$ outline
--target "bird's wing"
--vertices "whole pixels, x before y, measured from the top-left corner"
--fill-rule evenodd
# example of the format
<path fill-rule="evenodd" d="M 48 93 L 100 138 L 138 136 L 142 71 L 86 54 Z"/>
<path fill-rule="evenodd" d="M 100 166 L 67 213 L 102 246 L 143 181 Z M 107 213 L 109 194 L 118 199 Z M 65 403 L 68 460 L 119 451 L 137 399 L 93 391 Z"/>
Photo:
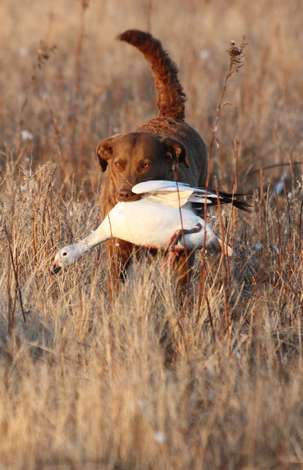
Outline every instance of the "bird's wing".
<path fill-rule="evenodd" d="M 173 207 L 181 207 L 185 205 L 188 201 L 194 190 L 190 185 L 173 181 L 157 180 L 152 180 L 137 184 L 132 188 L 132 192 L 136 194 L 141 194 L 143 198 L 157 202 L 166 205 Z"/>
<path fill-rule="evenodd" d="M 217 195 L 216 193 L 199 188 L 192 187 L 187 183 L 165 180 L 153 180 L 139 183 L 132 188 L 132 192 L 136 194 L 141 194 L 143 198 L 174 207 L 181 207 L 190 202 L 194 204 L 205 205 L 213 205 L 217 203 Z"/>
<path fill-rule="evenodd" d="M 193 187 L 186 183 L 173 181 L 159 180 L 152 180 L 137 184 L 131 190 L 136 194 L 142 194 L 142 197 L 164 204 L 174 207 L 179 207 L 184 205 L 187 203 L 192 203 L 194 208 L 197 206 L 205 205 L 209 206 L 224 204 L 231 204 L 240 209 L 248 211 L 250 206 L 242 199 L 245 195 L 239 194 L 231 194 L 223 192 L 217 192 L 205 189 Z"/>

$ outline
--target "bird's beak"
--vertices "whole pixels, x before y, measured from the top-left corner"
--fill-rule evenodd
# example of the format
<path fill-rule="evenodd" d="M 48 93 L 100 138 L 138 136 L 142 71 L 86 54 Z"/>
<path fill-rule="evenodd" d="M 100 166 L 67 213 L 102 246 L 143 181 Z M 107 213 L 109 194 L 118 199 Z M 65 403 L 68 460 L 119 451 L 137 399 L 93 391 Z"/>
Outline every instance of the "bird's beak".
<path fill-rule="evenodd" d="M 51 268 L 50 273 L 52 274 L 56 274 L 61 270 L 61 266 L 59 266 L 57 262 L 54 262 L 53 266 Z"/>

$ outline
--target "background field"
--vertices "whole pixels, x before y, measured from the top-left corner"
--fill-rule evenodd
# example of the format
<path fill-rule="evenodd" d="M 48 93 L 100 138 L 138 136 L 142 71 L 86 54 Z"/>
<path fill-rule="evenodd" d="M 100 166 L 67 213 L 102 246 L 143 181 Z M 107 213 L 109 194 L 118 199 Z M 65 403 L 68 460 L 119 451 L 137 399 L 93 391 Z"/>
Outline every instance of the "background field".
<path fill-rule="evenodd" d="M 303 291 L 302 234 L 302 167 L 294 163 L 303 159 L 302 78 L 303 10 L 301 0 L 235 0 L 143 1 L 5 0 L 0 3 L 0 212 L 0 468 L 146 469 L 279 468 L 301 468 L 303 464 L 303 385 L 302 324 Z M 152 80 L 144 58 L 130 47 L 114 40 L 116 35 L 129 27 L 147 29 L 160 38 L 180 68 L 180 77 L 187 94 L 187 118 L 211 146 L 212 182 L 229 191 L 236 183 L 240 191 L 254 191 L 254 209 L 251 215 L 223 214 L 218 233 L 224 227 L 236 254 L 229 262 L 224 257 L 199 255 L 191 293 L 180 303 L 176 298 L 174 284 L 156 259 L 138 263 L 113 303 L 109 302 L 106 287 L 107 268 L 102 247 L 59 276 L 48 275 L 54 252 L 64 244 L 85 235 L 99 223 L 98 194 L 103 181 L 94 152 L 99 139 L 118 131 L 129 131 L 155 113 Z M 245 65 L 229 80 L 217 129 L 213 126 L 230 58 L 226 52 L 232 39 L 239 43 L 246 35 Z M 284 162 L 289 166 L 266 167 Z"/>

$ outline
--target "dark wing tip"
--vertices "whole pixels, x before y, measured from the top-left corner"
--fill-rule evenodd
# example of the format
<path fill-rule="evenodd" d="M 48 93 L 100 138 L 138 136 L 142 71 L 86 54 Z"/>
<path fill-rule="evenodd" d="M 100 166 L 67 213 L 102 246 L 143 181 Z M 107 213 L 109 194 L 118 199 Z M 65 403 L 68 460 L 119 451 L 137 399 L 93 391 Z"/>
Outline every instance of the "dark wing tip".
<path fill-rule="evenodd" d="M 241 210 L 248 212 L 250 212 L 252 208 L 252 205 L 246 200 L 243 199 L 245 198 L 250 199 L 252 198 L 252 194 L 246 193 L 235 193 L 217 192 L 213 190 L 207 190 L 216 195 L 219 197 L 212 199 L 210 199 L 210 205 L 229 204 L 231 204 Z"/>
<path fill-rule="evenodd" d="M 251 212 L 252 207 L 251 203 L 250 205 L 247 201 L 231 200 L 233 201 L 231 202 L 233 206 L 237 207 L 237 208 L 246 212 Z"/>

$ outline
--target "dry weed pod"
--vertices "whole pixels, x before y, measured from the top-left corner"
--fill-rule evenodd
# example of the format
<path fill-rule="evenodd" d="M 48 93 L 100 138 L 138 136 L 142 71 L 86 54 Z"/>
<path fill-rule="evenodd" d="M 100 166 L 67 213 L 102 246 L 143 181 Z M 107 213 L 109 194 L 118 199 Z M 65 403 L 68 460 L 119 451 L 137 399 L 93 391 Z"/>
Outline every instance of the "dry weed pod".
<path fill-rule="evenodd" d="M 82 7 L 84 10 L 88 8 L 89 6 L 90 0 L 82 0 L 81 3 Z"/>
<path fill-rule="evenodd" d="M 40 41 L 40 43 L 39 47 L 37 51 L 37 65 L 39 69 L 41 69 L 55 51 L 56 51 L 57 47 L 56 45 L 48 46 L 44 41 Z"/>
<path fill-rule="evenodd" d="M 244 54 L 244 50 L 247 45 L 247 43 L 244 37 L 239 45 L 238 46 L 234 40 L 230 40 L 230 46 L 228 50 L 227 48 L 227 51 L 230 57 L 230 70 L 236 71 L 237 72 L 244 64 L 245 55 Z"/>

